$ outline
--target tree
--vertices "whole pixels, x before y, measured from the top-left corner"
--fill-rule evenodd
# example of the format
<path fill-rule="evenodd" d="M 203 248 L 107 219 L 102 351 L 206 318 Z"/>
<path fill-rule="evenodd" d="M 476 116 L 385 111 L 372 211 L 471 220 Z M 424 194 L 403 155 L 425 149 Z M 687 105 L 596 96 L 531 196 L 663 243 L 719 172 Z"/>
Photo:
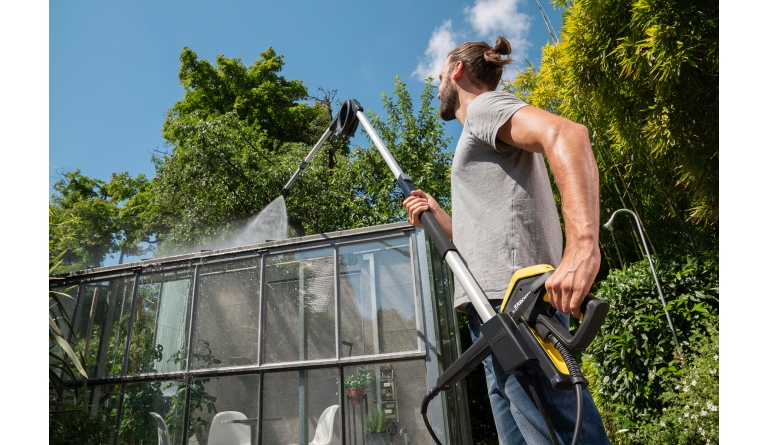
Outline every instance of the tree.
<path fill-rule="evenodd" d="M 507 83 L 506 89 L 517 92 L 532 104 L 586 125 L 590 131 L 601 174 L 602 217 L 605 221 L 611 212 L 620 207 L 632 209 L 641 217 L 654 251 L 664 253 L 713 250 L 718 232 L 718 7 L 716 3 L 703 1 L 639 0 L 631 3 L 602 0 L 578 0 L 573 2 L 557 1 L 565 8 L 561 43 L 544 47 L 541 65 L 527 67 L 514 83 Z M 643 253 L 633 227 L 629 224 L 614 241 L 605 238 L 602 246 L 606 257 L 616 268 L 630 256 L 642 257 Z M 614 248 L 615 240 L 624 249 Z"/>
<path fill-rule="evenodd" d="M 430 104 L 435 96 L 435 88 L 431 83 L 433 79 L 427 79 L 421 96 L 419 109 L 415 111 L 405 84 L 398 76 L 394 80 L 395 88 L 392 96 L 383 93 L 383 105 L 387 116 L 385 120 L 369 111 L 370 122 L 403 170 L 412 177 L 416 188 L 425 190 L 432 195 L 447 212 L 451 214 L 451 189 L 450 185 L 451 153 L 446 151 L 451 138 L 443 133 L 443 124 L 436 109 Z M 373 144 L 367 149 L 359 149 L 354 152 L 355 161 L 354 167 L 360 180 L 358 192 L 370 206 L 374 206 L 378 218 L 377 224 L 406 220 L 406 213 L 402 206 L 403 196 L 384 160 Z"/>
<path fill-rule="evenodd" d="M 239 58 L 228 59 L 221 55 L 217 56 L 215 67 L 205 60 L 199 60 L 195 52 L 185 47 L 180 56 L 181 65 L 179 73 L 180 84 L 186 89 L 184 99 L 178 102 L 168 111 L 162 134 L 173 147 L 184 134 L 178 133 L 180 121 L 207 119 L 232 113 L 246 125 L 259 127 L 268 138 L 283 142 L 308 142 L 315 136 L 311 124 L 322 110 L 302 102 L 307 96 L 307 90 L 300 80 L 287 80 L 278 74 L 284 66 L 283 55 L 277 55 L 272 46 L 260 54 L 260 58 L 247 68 Z"/>
<path fill-rule="evenodd" d="M 291 143 L 274 144 L 258 126 L 241 121 L 233 111 L 218 116 L 205 118 L 193 112 L 188 120 L 173 122 L 176 146 L 167 155 L 154 157 L 156 175 L 152 183 L 151 213 L 149 223 L 167 253 L 175 249 L 214 242 L 241 227 L 253 215 L 280 195 L 281 187 L 291 174 L 294 159 L 301 158 L 306 148 L 303 144 Z"/>
<path fill-rule="evenodd" d="M 147 195 L 149 182 L 142 173 L 133 179 L 125 172 L 112 175 L 109 182 L 90 178 L 80 174 L 80 170 L 65 173 L 54 185 L 55 192 L 50 201 L 51 214 L 49 218 L 49 252 L 65 252 L 62 269 L 76 270 L 87 267 L 97 267 L 102 265 L 107 255 L 120 252 L 120 263 L 126 255 L 139 255 L 145 251 L 140 243 L 148 241 L 144 234 L 140 216 L 146 209 Z"/>

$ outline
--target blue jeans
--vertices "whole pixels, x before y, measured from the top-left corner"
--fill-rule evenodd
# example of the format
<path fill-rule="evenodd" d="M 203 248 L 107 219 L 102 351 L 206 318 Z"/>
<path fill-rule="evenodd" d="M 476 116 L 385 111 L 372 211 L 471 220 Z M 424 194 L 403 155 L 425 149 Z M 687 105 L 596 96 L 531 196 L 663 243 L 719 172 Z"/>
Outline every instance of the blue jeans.
<path fill-rule="evenodd" d="M 494 357 L 491 355 L 483 361 L 489 396 L 500 445 L 550 445 L 551 441 L 546 424 L 529 392 L 525 379 L 517 372 L 509 375 L 504 372 Z M 532 378 L 539 393 L 541 400 L 562 445 L 570 445 L 573 436 L 576 414 L 576 398 L 574 390 L 554 390 L 541 370 Z M 587 388 L 583 392 L 583 420 L 580 444 L 610 444 L 599 413 Z M 481 322 L 475 312 L 469 313 L 469 325 L 472 341 L 476 341 L 480 335 Z M 563 326 L 568 327 L 569 315 L 558 313 L 556 318 Z M 498 304 L 494 310 L 500 310 Z"/>

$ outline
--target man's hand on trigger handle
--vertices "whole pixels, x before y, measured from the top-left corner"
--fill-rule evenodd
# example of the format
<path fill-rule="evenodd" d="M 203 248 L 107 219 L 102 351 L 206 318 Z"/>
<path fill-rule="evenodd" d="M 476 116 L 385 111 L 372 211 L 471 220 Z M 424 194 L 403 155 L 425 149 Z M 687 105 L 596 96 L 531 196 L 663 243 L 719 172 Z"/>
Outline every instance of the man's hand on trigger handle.
<path fill-rule="evenodd" d="M 588 293 L 598 272 L 600 264 L 600 253 L 598 244 L 578 247 L 567 246 L 560 264 L 546 282 L 545 286 L 550 298 L 552 306 L 564 313 L 570 314 L 574 317 L 579 319 L 581 315 L 580 306 Z"/>

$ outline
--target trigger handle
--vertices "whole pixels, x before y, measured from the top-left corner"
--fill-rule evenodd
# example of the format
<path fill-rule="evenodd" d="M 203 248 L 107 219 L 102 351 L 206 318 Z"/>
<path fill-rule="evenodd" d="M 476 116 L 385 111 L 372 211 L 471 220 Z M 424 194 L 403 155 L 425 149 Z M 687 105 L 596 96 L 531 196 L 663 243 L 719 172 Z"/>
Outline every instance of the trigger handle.
<path fill-rule="evenodd" d="M 582 321 L 574 335 L 570 334 L 566 329 L 552 318 L 543 314 L 537 316 L 536 324 L 541 325 L 551 332 L 561 342 L 569 349 L 578 350 L 585 350 L 590 344 L 598 333 L 608 313 L 609 305 L 607 301 L 596 298 L 588 294 L 581 305 Z"/>

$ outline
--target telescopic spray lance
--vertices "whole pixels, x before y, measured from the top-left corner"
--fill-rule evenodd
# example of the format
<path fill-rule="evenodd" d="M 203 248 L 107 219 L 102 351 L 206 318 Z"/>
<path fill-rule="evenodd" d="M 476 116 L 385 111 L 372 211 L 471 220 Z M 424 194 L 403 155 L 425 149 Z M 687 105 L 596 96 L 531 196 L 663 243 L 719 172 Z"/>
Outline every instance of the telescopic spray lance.
<path fill-rule="evenodd" d="M 550 304 L 544 284 L 554 269 L 549 265 L 536 265 L 519 270 L 513 275 L 499 313 L 495 312 L 483 291 L 467 267 L 456 247 L 440 227 L 434 215 L 429 210 L 420 214 L 420 220 L 430 238 L 468 296 L 482 322 L 481 335 L 473 345 L 454 362 L 437 380 L 436 384 L 423 399 L 421 411 L 426 426 L 436 444 L 441 444 L 431 427 L 427 417 L 428 404 L 437 395 L 462 380 L 491 353 L 506 373 L 520 372 L 527 382 L 534 400 L 546 423 L 552 442 L 560 443 L 530 375 L 542 371 L 555 389 L 564 390 L 574 389 L 576 394 L 577 412 L 572 444 L 578 444 L 582 426 L 582 390 L 588 384 L 570 350 L 584 350 L 594 339 L 605 319 L 609 304 L 588 294 L 582 304 L 580 324 L 574 336 L 553 318 L 556 311 Z M 294 181 L 328 138 L 353 137 L 360 121 L 383 157 L 406 197 L 415 189 L 411 177 L 404 173 L 366 117 L 360 104 L 355 99 L 343 101 L 342 107 L 320 139 L 282 190 L 284 197 Z"/>

